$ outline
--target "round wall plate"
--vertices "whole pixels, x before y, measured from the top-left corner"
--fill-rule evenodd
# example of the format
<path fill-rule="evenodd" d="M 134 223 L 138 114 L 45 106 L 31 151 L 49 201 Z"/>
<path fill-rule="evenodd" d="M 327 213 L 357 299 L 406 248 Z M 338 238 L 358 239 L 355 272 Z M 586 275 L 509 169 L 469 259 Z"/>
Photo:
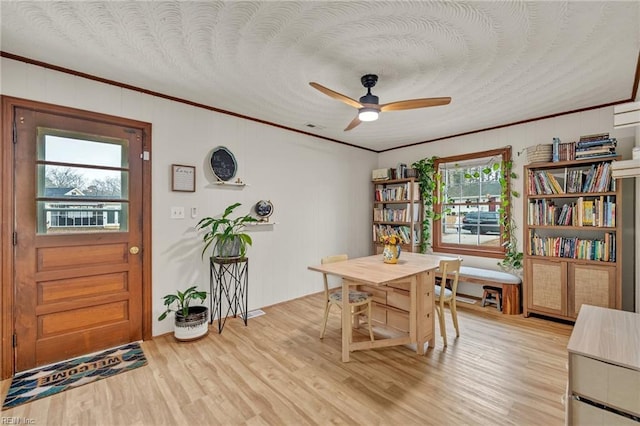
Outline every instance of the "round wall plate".
<path fill-rule="evenodd" d="M 211 170 L 218 180 L 223 181 L 228 181 L 235 177 L 237 170 L 237 162 L 230 150 L 223 146 L 219 146 L 212 150 L 210 157 L 210 162 Z"/>
<path fill-rule="evenodd" d="M 259 200 L 254 207 L 256 215 L 263 221 L 267 221 L 268 217 L 272 215 L 274 207 L 270 200 Z"/>

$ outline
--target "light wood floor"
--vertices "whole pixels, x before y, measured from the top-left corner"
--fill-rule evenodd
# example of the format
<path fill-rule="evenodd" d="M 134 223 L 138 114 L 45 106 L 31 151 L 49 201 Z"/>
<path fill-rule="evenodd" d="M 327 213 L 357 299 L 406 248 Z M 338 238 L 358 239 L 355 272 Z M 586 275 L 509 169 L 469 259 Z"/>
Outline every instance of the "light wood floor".
<path fill-rule="evenodd" d="M 330 315 L 326 339 L 318 339 L 322 308 L 321 295 L 313 295 L 264 309 L 266 315 L 250 319 L 248 328 L 238 319 L 229 319 L 221 335 L 213 330 L 205 339 L 190 343 L 177 343 L 172 336 L 162 336 L 142 344 L 150 365 L 3 412 L 0 416 L 34 420 L 36 425 L 319 425 L 330 424 L 396 425 L 562 425 L 564 421 L 563 395 L 567 381 L 566 347 L 572 326 L 542 319 L 500 315 L 495 309 L 459 303 L 460 338 L 456 339 L 451 320 L 447 317 L 449 345 L 445 350 L 439 337 L 435 347 L 422 358 L 406 346 L 353 353 L 350 363 L 341 363 L 339 319 L 338 310 Z M 5 379 L 1 387 L 3 399 L 10 383 Z"/>

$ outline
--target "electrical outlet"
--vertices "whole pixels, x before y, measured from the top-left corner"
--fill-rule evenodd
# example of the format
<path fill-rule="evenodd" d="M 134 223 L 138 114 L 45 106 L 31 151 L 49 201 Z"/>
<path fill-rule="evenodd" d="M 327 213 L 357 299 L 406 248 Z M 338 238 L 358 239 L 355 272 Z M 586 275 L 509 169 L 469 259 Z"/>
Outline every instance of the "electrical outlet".
<path fill-rule="evenodd" d="M 184 207 L 179 207 L 173 206 L 175 207 L 171 207 L 170 218 L 173 219 L 184 219 L 185 217 L 185 211 Z"/>

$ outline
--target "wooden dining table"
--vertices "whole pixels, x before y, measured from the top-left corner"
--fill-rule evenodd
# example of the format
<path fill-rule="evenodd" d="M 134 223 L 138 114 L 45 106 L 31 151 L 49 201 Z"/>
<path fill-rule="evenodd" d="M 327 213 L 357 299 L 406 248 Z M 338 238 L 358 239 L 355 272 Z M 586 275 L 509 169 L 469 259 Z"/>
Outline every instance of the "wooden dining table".
<path fill-rule="evenodd" d="M 342 301 L 349 300 L 348 296 L 350 287 L 362 286 L 375 287 L 387 286 L 400 281 L 409 282 L 409 322 L 408 333 L 398 333 L 396 329 L 390 337 L 379 338 L 378 332 L 374 341 L 369 340 L 352 342 L 351 309 L 342 309 L 342 362 L 348 362 L 352 351 L 399 345 L 415 344 L 417 353 L 422 356 L 425 352 L 425 344 L 432 348 L 435 342 L 434 321 L 434 315 L 435 303 L 434 298 L 435 272 L 439 265 L 440 260 L 447 260 L 452 258 L 446 257 L 408 252 L 403 252 L 397 264 L 384 263 L 381 255 L 375 255 L 351 259 L 344 261 L 311 266 L 308 269 L 342 278 Z"/>

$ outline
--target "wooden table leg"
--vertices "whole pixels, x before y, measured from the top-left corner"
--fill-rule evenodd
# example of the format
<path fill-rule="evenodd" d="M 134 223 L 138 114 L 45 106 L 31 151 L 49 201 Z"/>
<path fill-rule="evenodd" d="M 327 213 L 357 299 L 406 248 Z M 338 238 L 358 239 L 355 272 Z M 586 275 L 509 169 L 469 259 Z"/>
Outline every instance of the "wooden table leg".
<path fill-rule="evenodd" d="M 350 358 L 351 325 L 351 314 L 349 304 L 349 284 L 347 280 L 343 278 L 342 287 L 342 305 L 343 303 L 342 311 L 342 362 L 349 362 Z"/>
<path fill-rule="evenodd" d="M 435 272 L 436 271 L 432 270 L 427 272 L 425 284 L 427 286 L 426 291 L 431 295 L 428 298 L 427 303 L 431 303 L 431 310 L 430 314 L 431 318 L 431 326 L 430 333 L 431 337 L 428 341 L 428 345 L 430 349 L 435 348 L 435 319 L 434 315 L 436 314 L 435 301 Z"/>
<path fill-rule="evenodd" d="M 433 319 L 433 314 L 435 307 L 433 293 L 435 281 L 435 275 L 433 271 L 429 271 L 419 274 L 416 278 L 416 307 L 417 329 L 417 352 L 420 356 L 425 354 L 424 344 L 428 343 L 429 348 L 433 348 L 435 343 L 435 327 Z"/>
<path fill-rule="evenodd" d="M 410 301 L 409 324 L 409 333 L 411 342 L 416 344 L 416 352 L 420 355 L 424 354 L 424 348 L 421 340 L 419 323 L 420 305 L 417 281 L 418 281 L 415 275 L 411 277 L 410 286 Z"/>

